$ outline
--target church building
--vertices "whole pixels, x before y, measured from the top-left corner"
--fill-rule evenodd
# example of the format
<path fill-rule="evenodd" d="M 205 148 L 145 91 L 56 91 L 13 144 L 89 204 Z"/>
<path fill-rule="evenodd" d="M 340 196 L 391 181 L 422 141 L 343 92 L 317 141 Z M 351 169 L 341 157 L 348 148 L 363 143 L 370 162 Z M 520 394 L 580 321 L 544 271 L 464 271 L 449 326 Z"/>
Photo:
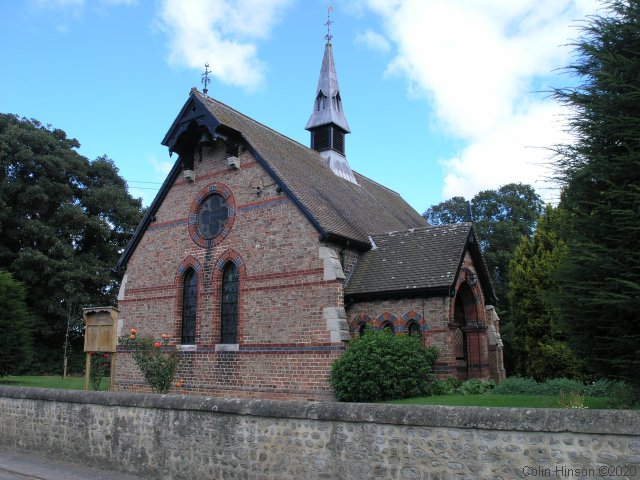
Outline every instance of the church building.
<path fill-rule="evenodd" d="M 331 364 L 348 348 L 348 340 L 364 333 L 365 327 L 390 330 L 397 335 L 416 335 L 426 345 L 436 345 L 440 351 L 435 367 L 438 377 L 504 379 L 498 316 L 494 312 L 495 293 L 471 223 L 432 227 L 397 193 L 351 169 L 345 153 L 346 136 L 350 134 L 334 64 L 331 40 L 328 36 L 312 111 L 305 128 L 310 132 L 310 149 L 250 118 L 194 88 L 161 143 L 179 156 L 119 261 L 116 269 L 125 272 L 117 301 L 124 333 L 135 326 L 139 335 L 156 337 L 166 332 L 182 359 L 174 392 L 215 396 L 323 400 L 334 398 L 328 380 Z M 117 390 L 148 391 L 128 352 L 120 351 L 116 376 Z"/>

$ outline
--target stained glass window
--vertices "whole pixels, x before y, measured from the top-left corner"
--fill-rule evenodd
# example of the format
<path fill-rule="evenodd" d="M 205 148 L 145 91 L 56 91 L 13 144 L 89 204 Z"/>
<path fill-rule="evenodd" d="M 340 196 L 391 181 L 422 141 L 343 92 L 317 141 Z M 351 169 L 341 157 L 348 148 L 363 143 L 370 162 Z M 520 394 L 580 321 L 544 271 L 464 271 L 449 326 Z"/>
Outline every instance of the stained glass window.
<path fill-rule="evenodd" d="M 238 269 L 234 263 L 230 261 L 225 268 L 222 275 L 221 321 L 221 343 L 226 344 L 233 344 L 237 343 L 238 311 L 238 297 L 239 293 L 238 284 Z"/>
<path fill-rule="evenodd" d="M 212 239 L 219 235 L 223 230 L 228 217 L 228 210 L 227 203 L 224 197 L 220 195 L 214 194 L 205 199 L 202 203 L 198 211 L 198 228 L 201 235 L 206 239 Z"/>
<path fill-rule="evenodd" d="M 196 272 L 192 269 L 188 269 L 184 276 L 183 287 L 182 319 L 181 336 L 181 344 L 195 344 L 196 311 L 197 307 L 197 283 L 198 281 Z"/>

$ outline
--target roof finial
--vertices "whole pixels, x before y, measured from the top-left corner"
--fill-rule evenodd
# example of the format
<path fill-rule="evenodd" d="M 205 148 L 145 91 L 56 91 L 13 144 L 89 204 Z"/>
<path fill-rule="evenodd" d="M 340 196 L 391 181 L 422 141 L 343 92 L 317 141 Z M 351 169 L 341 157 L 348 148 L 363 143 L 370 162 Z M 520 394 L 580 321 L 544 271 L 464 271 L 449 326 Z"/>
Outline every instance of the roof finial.
<path fill-rule="evenodd" d="M 209 62 L 205 63 L 205 71 L 202 75 L 202 79 L 201 81 L 204 85 L 203 92 L 206 96 L 208 92 L 208 85 L 211 81 L 209 77 L 209 73 L 213 73 L 209 70 Z"/>
<path fill-rule="evenodd" d="M 332 36 L 330 33 L 331 24 L 334 22 L 330 19 L 330 14 L 333 10 L 333 8 L 330 4 L 327 8 L 327 21 L 325 24 L 327 27 L 327 33 L 325 36 L 326 41 L 327 39 L 327 44 L 331 43 Z"/>

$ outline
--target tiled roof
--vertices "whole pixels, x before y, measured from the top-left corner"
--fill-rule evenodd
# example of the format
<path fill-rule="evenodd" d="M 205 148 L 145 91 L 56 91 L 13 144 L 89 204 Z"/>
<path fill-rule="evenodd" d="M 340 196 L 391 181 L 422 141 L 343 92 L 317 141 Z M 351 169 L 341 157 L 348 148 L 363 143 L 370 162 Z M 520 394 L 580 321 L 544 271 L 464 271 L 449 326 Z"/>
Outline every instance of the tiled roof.
<path fill-rule="evenodd" d="M 273 130 L 221 103 L 196 91 L 191 94 L 196 96 L 219 122 L 241 133 L 247 142 L 293 195 L 327 233 L 367 244 L 369 234 L 425 226 L 426 222 L 423 217 L 404 201 L 400 195 L 356 173 L 357 185 L 335 175 L 325 163 L 319 153 Z"/>
<path fill-rule="evenodd" d="M 378 296 L 385 294 L 409 295 L 413 292 L 422 294 L 426 291 L 448 292 L 455 284 L 465 252 L 470 249 L 480 275 L 487 299 L 487 303 L 493 303 L 494 295 L 486 266 L 479 251 L 471 223 L 463 223 L 405 230 L 373 235 L 374 248 L 363 254 L 345 288 L 345 297 L 370 296 Z"/>

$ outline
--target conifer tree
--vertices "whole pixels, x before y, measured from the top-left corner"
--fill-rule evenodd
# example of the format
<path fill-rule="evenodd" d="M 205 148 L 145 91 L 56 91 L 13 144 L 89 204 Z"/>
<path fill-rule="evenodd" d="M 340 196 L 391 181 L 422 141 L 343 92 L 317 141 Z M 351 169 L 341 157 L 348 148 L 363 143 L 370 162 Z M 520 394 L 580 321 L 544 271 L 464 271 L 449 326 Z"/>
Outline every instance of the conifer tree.
<path fill-rule="evenodd" d="M 577 86 L 555 90 L 555 97 L 571 109 L 570 129 L 576 139 L 574 143 L 557 147 L 558 179 L 563 187 L 560 206 L 567 211 L 566 234 L 568 250 L 558 270 L 561 286 L 555 299 L 573 343 L 589 369 L 595 374 L 625 379 L 640 386 L 640 52 L 640 2 L 636 0 L 608 0 L 603 13 L 589 18 L 581 30 L 581 36 L 575 44 L 576 58 L 567 70 L 579 80 Z"/>
<path fill-rule="evenodd" d="M 13 278 L 9 272 L 0 269 L 0 333 L 0 377 L 8 375 L 21 373 L 28 365 L 31 359 L 32 348 L 33 318 L 27 307 L 27 291 L 25 286 Z"/>
<path fill-rule="evenodd" d="M 566 250 L 566 246 L 557 233 L 561 212 L 548 205 L 538 221 L 533 240 L 524 235 L 510 263 L 509 274 L 509 297 L 511 308 L 511 318 L 513 329 L 513 342 L 512 346 L 516 363 L 515 368 L 517 374 L 526 377 L 531 377 L 539 381 L 561 377 L 573 378 L 580 375 L 580 365 L 568 344 L 566 334 L 559 322 L 559 309 L 550 301 L 549 293 L 557 291 L 558 284 L 554 277 L 560 261 Z"/>

